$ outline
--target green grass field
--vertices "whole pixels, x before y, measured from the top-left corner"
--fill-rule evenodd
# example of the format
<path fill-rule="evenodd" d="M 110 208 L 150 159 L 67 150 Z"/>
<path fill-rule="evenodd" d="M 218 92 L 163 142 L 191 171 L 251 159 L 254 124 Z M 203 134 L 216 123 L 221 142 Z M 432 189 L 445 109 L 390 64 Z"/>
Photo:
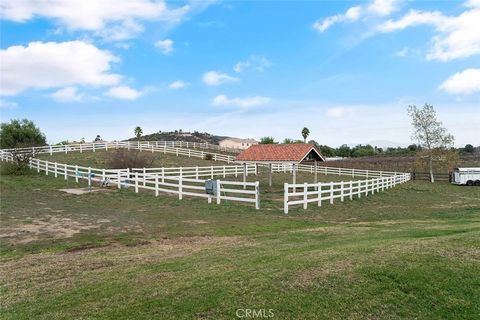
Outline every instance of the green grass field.
<path fill-rule="evenodd" d="M 268 200 L 262 201 L 261 210 L 255 210 L 253 206 L 230 203 L 218 205 L 197 199 L 178 200 L 171 196 L 154 197 L 149 193 L 136 194 L 128 190 L 114 190 L 77 196 L 59 192 L 59 188 L 78 186 L 73 182 L 33 173 L 21 176 L 0 175 L 1 207 L 1 299 L 3 319 L 236 319 L 237 309 L 271 309 L 275 319 L 401 319 L 475 319 L 480 313 L 480 188 L 455 186 L 444 183 L 411 182 L 368 197 L 305 210 L 294 206 L 287 217 L 281 213 L 281 204 Z"/>

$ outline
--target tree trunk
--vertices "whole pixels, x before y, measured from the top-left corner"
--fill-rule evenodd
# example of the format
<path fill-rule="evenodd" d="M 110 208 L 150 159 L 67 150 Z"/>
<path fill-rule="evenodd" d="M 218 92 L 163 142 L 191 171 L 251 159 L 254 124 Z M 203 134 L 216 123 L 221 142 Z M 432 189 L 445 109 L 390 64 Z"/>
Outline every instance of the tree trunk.
<path fill-rule="evenodd" d="M 432 154 L 430 154 L 429 159 L 429 164 L 430 178 L 430 182 L 433 183 L 434 183 L 433 168 L 433 158 Z"/>

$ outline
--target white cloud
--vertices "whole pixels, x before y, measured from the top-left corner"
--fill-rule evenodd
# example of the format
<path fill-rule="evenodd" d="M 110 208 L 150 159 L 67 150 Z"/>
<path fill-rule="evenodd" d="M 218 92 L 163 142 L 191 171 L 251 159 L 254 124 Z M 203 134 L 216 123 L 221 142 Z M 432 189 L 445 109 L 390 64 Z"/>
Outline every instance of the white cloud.
<path fill-rule="evenodd" d="M 480 92 L 480 69 L 467 69 L 463 71 L 456 73 L 441 84 L 439 88 L 440 89 L 453 94 L 462 94 L 466 95 L 471 94 L 476 92 Z"/>
<path fill-rule="evenodd" d="M 0 16 L 4 19 L 20 22 L 25 22 L 36 17 L 41 17 L 53 19 L 70 30 L 91 31 L 99 36 L 114 40 L 122 40 L 130 38 L 143 31 L 143 25 L 139 22 L 148 21 L 154 21 L 166 24 L 174 24 L 180 22 L 197 4 L 187 5 L 172 9 L 168 8 L 165 1 L 159 0 L 155 1 L 149 0 L 99 0 L 45 0 L 41 1 L 35 0 L 3 0 L 0 5 Z"/>
<path fill-rule="evenodd" d="M 8 100 L 0 99 L 0 109 L 13 109 L 17 107 L 19 105 L 15 102 L 9 101 Z"/>
<path fill-rule="evenodd" d="M 217 95 L 213 100 L 212 104 L 215 106 L 234 106 L 242 108 L 246 108 L 258 106 L 262 105 L 267 104 L 271 102 L 271 98 L 262 96 L 254 96 L 242 98 L 237 97 L 233 98 L 229 98 L 225 95 Z"/>
<path fill-rule="evenodd" d="M 69 86 L 61 89 L 51 94 L 51 97 L 55 100 L 59 102 L 80 102 L 82 101 L 84 97 L 83 95 L 78 93 L 77 88 L 73 86 Z"/>
<path fill-rule="evenodd" d="M 155 47 L 159 48 L 162 52 L 163 54 L 168 55 L 172 53 L 173 51 L 173 47 L 174 41 L 170 39 L 163 39 L 165 40 L 160 40 L 155 43 Z"/>
<path fill-rule="evenodd" d="M 202 79 L 205 84 L 209 86 L 217 86 L 224 83 L 238 81 L 239 79 L 235 77 L 233 77 L 225 73 L 223 73 L 216 71 L 210 71 L 205 73 L 204 74 L 202 78 Z"/>
<path fill-rule="evenodd" d="M 189 84 L 188 82 L 185 82 L 181 80 L 179 80 L 172 82 L 169 86 L 170 89 L 180 89 L 185 88 L 190 85 Z"/>
<path fill-rule="evenodd" d="M 379 31 L 387 33 L 402 30 L 411 27 L 422 25 L 429 25 L 433 27 L 437 33 L 431 40 L 432 46 L 426 56 L 427 60 L 451 61 L 455 59 L 466 58 L 480 53 L 480 1 L 476 0 L 466 4 L 468 9 L 457 16 L 446 16 L 438 11 L 425 11 L 411 10 L 405 15 L 397 20 L 389 20 L 379 26 Z"/>
<path fill-rule="evenodd" d="M 0 50 L 0 75 L 0 95 L 14 95 L 29 88 L 38 88 L 42 89 L 78 85 L 90 85 L 95 86 L 116 85 L 122 77 L 111 72 L 111 64 L 119 60 L 107 51 L 98 49 L 94 45 L 81 41 L 70 41 L 68 42 L 32 42 L 26 46 L 13 46 Z"/>
<path fill-rule="evenodd" d="M 328 116 L 332 118 L 342 118 L 350 115 L 353 114 L 354 110 L 353 108 L 349 107 L 334 107 L 326 110 L 327 117 Z"/>
<path fill-rule="evenodd" d="M 127 86 L 116 86 L 118 87 L 113 87 L 108 90 L 108 91 L 103 94 L 105 95 L 114 98 L 126 100 L 135 100 L 143 95 L 143 92 L 137 90 L 129 87 Z"/>
<path fill-rule="evenodd" d="M 335 24 L 344 22 L 349 23 L 357 21 L 364 17 L 373 16 L 377 16 L 381 17 L 390 15 L 393 12 L 398 9 L 400 0 L 374 0 L 367 5 L 350 7 L 345 13 L 332 16 L 319 20 L 318 20 L 313 24 L 313 28 L 321 32 L 325 32 L 329 28 Z"/>
<path fill-rule="evenodd" d="M 249 58 L 243 61 L 239 61 L 233 68 L 233 70 L 237 73 L 243 72 L 245 70 L 249 68 L 253 68 L 258 71 L 262 72 L 267 68 L 271 66 L 272 64 L 267 58 L 263 56 L 251 55 Z"/>

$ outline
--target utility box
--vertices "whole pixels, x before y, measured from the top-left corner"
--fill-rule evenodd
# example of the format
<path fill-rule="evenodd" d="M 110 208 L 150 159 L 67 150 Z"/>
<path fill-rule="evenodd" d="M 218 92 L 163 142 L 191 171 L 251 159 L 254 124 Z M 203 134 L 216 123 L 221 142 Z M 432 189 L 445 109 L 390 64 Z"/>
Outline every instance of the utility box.
<path fill-rule="evenodd" d="M 211 179 L 205 181 L 205 190 L 206 194 L 215 195 L 217 194 L 217 180 Z"/>

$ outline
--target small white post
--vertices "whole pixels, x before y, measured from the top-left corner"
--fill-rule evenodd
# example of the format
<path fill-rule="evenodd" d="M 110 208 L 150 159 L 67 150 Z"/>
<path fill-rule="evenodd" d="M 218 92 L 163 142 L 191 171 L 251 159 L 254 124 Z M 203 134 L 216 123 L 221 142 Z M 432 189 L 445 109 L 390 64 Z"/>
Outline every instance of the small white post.
<path fill-rule="evenodd" d="M 305 181 L 304 185 L 303 196 L 303 209 L 307 209 L 307 203 L 308 205 L 307 199 L 308 201 L 307 193 L 308 189 L 308 185 Z"/>
<path fill-rule="evenodd" d="M 333 195 L 334 197 L 334 188 L 333 190 L 334 186 L 332 181 L 330 184 L 330 204 L 333 204 L 334 200 Z"/>
<path fill-rule="evenodd" d="M 344 200 L 344 181 L 341 181 L 340 184 L 340 193 L 341 197 L 340 198 L 342 203 Z"/>
<path fill-rule="evenodd" d="M 155 195 L 157 198 L 159 194 L 158 185 L 158 175 L 155 175 Z"/>
<path fill-rule="evenodd" d="M 284 183 L 284 214 L 288 214 L 288 196 L 289 198 L 288 191 L 288 183 Z"/>
<path fill-rule="evenodd" d="M 182 176 L 180 176 L 178 182 L 179 199 L 180 200 L 182 200 L 183 196 L 182 195 L 183 187 Z"/>
<path fill-rule="evenodd" d="M 135 172 L 135 193 L 138 193 L 138 172 Z"/>
<path fill-rule="evenodd" d="M 77 184 L 79 180 L 79 178 L 78 165 L 76 165 L 75 168 L 75 178 Z"/>
<path fill-rule="evenodd" d="M 145 188 L 146 184 L 146 169 L 144 166 L 143 171 L 143 185 Z"/>
<path fill-rule="evenodd" d="M 55 162 L 54 165 L 54 176 L 57 177 L 58 177 L 57 168 L 57 162 Z"/>
<path fill-rule="evenodd" d="M 40 171 L 40 162 L 41 161 L 37 160 L 37 173 L 41 172 Z"/>
<path fill-rule="evenodd" d="M 68 151 L 67 146 L 68 145 L 64 145 L 64 150 L 66 155 Z"/>
<path fill-rule="evenodd" d="M 102 181 L 105 182 L 106 178 L 106 176 L 105 169 L 102 169 Z"/>
<path fill-rule="evenodd" d="M 224 164 L 223 169 L 223 178 L 227 177 L 226 176 L 226 169 Z"/>
<path fill-rule="evenodd" d="M 48 167 L 48 163 L 49 165 L 48 159 L 45 163 L 45 167 L 46 175 L 48 175 L 48 169 L 49 171 Z"/>
<path fill-rule="evenodd" d="M 80 144 L 80 153 L 83 153 L 82 144 Z"/>
<path fill-rule="evenodd" d="M 211 179 L 213 179 L 214 175 L 214 168 L 212 165 L 210 169 L 211 169 Z"/>
<path fill-rule="evenodd" d="M 318 178 L 317 165 L 317 161 L 315 161 L 314 164 L 314 171 L 315 169 L 314 178 L 314 183 L 317 184 L 318 182 Z"/>
<path fill-rule="evenodd" d="M 255 201 L 255 207 L 258 211 L 260 208 L 260 194 L 259 181 L 256 181 L 255 186 Z"/>
<path fill-rule="evenodd" d="M 349 192 L 350 190 L 349 195 L 349 199 L 352 200 L 353 198 L 353 181 L 350 181 L 350 185 L 349 187 L 350 189 Z"/>
<path fill-rule="evenodd" d="M 54 154 L 53 153 L 52 146 L 50 145 L 49 147 L 50 151 L 50 155 Z"/>
<path fill-rule="evenodd" d="M 67 164 L 64 164 L 64 180 L 67 180 L 68 173 L 67 170 Z"/>
<path fill-rule="evenodd" d="M 121 175 L 119 170 L 117 173 L 117 185 L 118 189 L 121 189 Z"/>
<path fill-rule="evenodd" d="M 199 179 L 198 166 L 196 166 L 195 171 L 195 176 L 197 180 Z"/>
<path fill-rule="evenodd" d="M 317 184 L 318 198 L 318 206 L 321 207 L 322 203 L 322 184 L 320 183 Z"/>
<path fill-rule="evenodd" d="M 221 184 L 220 180 L 216 180 L 217 185 L 217 189 L 216 192 L 217 190 L 216 198 L 217 204 L 220 204 L 221 202 L 221 192 L 220 187 L 221 189 Z"/>

